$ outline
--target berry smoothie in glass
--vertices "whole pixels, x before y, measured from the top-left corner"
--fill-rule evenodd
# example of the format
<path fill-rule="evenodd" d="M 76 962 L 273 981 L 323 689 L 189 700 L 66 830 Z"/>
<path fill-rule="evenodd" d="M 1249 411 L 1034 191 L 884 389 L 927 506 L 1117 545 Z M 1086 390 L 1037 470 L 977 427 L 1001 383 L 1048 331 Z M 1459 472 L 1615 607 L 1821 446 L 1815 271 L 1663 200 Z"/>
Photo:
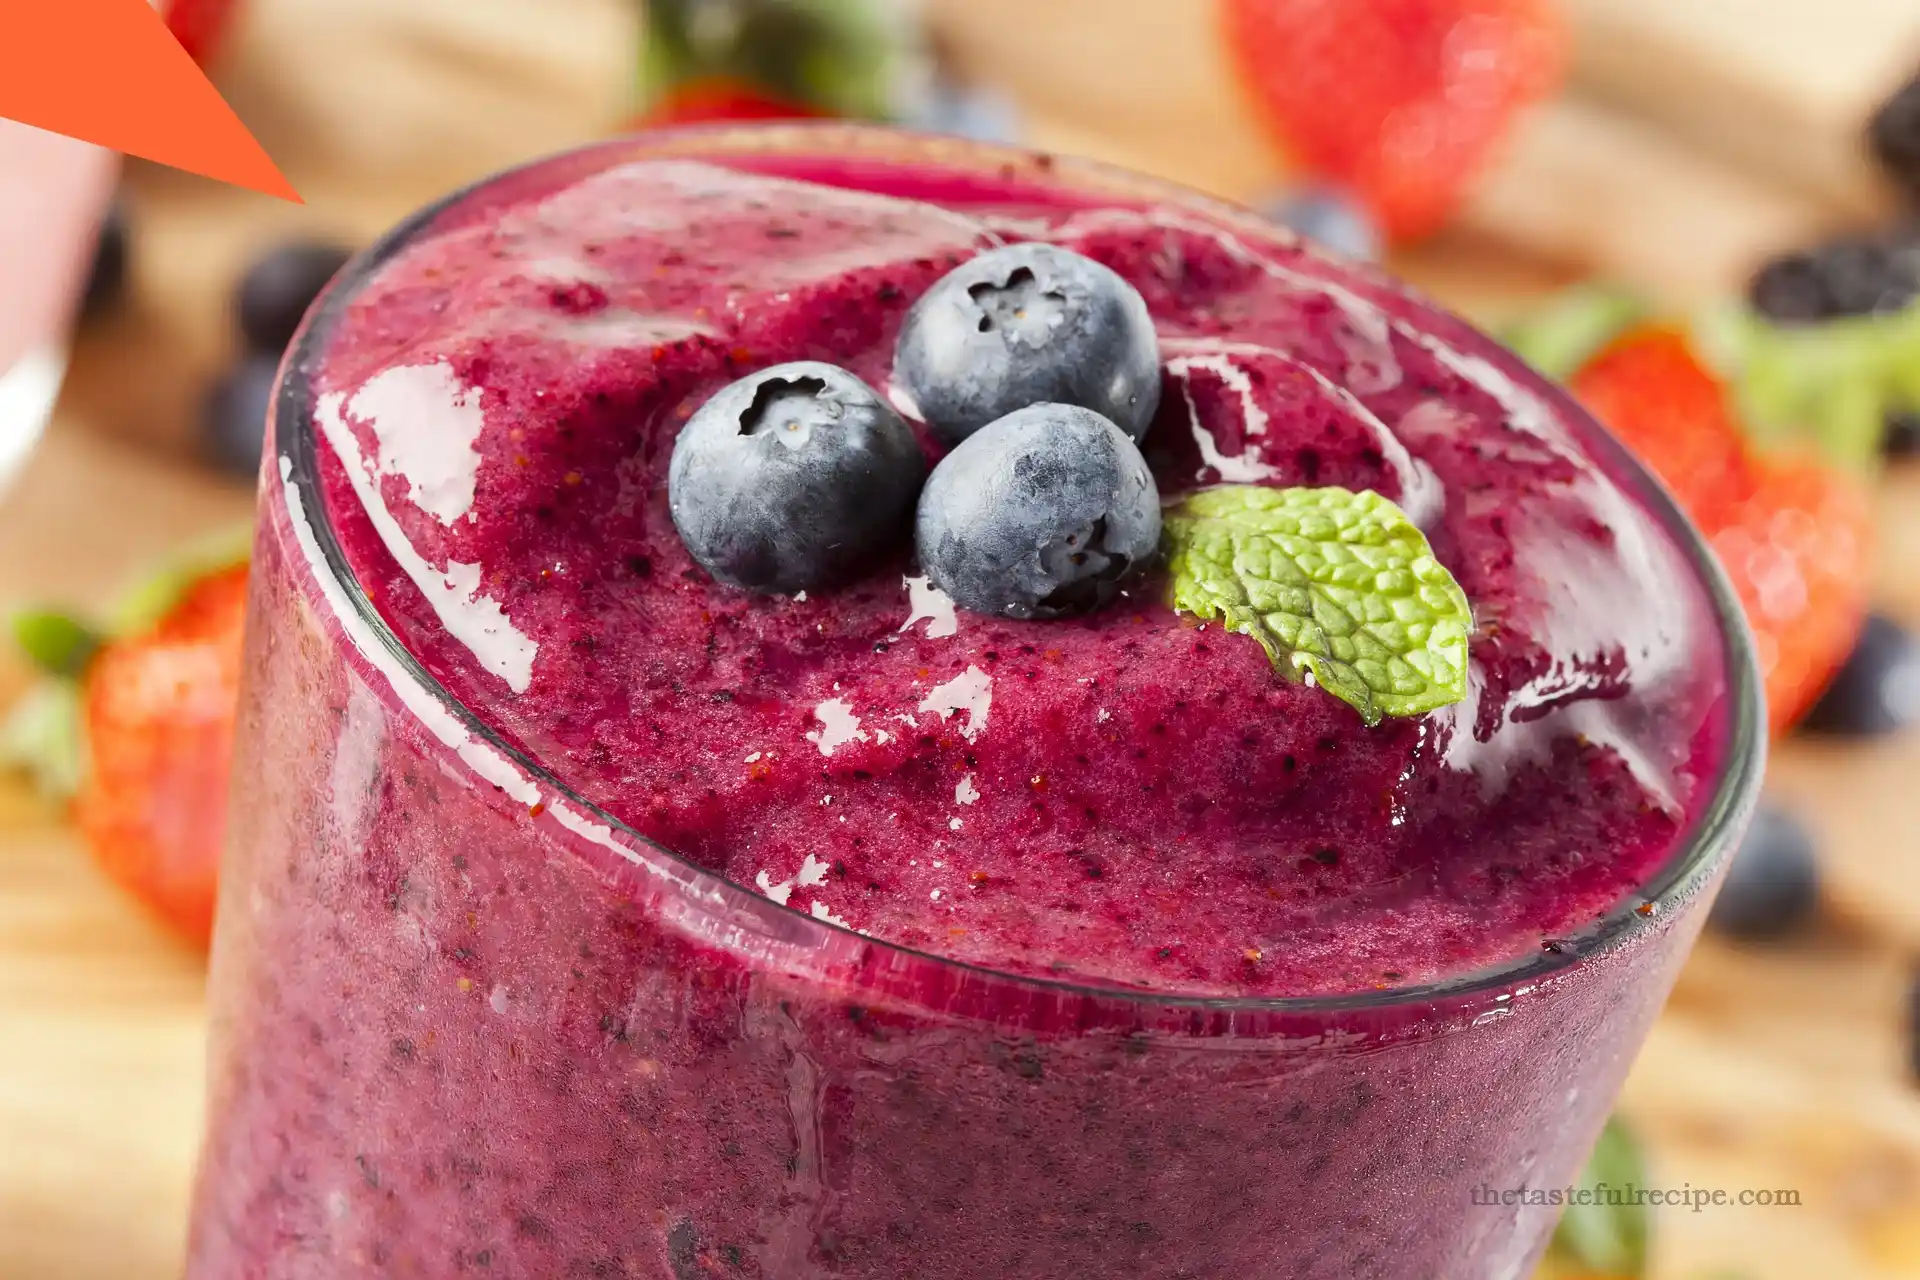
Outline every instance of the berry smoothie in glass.
<path fill-rule="evenodd" d="M 1571 1180 L 1674 976 L 1754 795 L 1762 750 L 1749 642 L 1727 589 L 1675 507 L 1589 418 L 1498 346 L 1370 269 L 1328 259 L 1254 216 L 1136 175 L 1021 151 L 824 124 L 641 135 L 539 162 L 458 193 L 399 227 L 321 301 L 282 369 L 264 481 L 232 827 L 213 958 L 210 1108 L 186 1269 L 191 1280 L 356 1276 L 900 1278 L 1353 1277 L 1483 1280 L 1527 1275 L 1553 1225 L 1552 1212 L 1475 1193 Z M 1338 597 L 1395 655 L 1309 660 L 1298 565 L 1357 564 Z M 1002 330 L 1038 351 L 1093 335 L 1028 384 L 990 365 Z M 953 408 L 1008 389 L 1049 399 L 982 427 Z M 1018 564 L 980 559 L 1050 522 L 1076 531 Z M 1009 251 L 1069 264 L 1070 288 L 1041 266 L 981 279 Z M 802 464 L 862 433 L 856 466 Z M 1117 299 L 1107 328 L 1082 329 L 1085 297 Z M 1238 582 L 1257 616 L 1207 610 Z M 978 315 L 924 346 L 908 327 Z M 1065 513 L 1090 485 L 1114 505 Z"/>

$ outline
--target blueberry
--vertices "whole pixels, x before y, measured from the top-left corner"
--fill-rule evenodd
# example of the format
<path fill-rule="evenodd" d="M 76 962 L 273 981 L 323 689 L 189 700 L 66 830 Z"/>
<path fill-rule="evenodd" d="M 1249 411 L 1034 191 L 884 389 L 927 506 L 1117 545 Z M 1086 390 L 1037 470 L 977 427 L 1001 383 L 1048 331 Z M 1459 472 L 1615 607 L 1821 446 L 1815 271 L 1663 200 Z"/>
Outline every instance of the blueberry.
<path fill-rule="evenodd" d="M 987 142 L 1016 143 L 1021 135 L 1021 117 L 1017 103 L 1001 90 L 961 83 L 947 77 L 938 77 L 910 117 L 911 127 L 928 132 L 947 134 Z"/>
<path fill-rule="evenodd" d="M 1849 657 L 1802 722 L 1804 727 L 1817 732 L 1850 736 L 1873 736 L 1899 731 L 1920 719 L 1920 646 L 1911 634 L 1892 619 L 1876 613 L 1868 617 Z"/>
<path fill-rule="evenodd" d="M 279 362 L 276 356 L 255 353 L 246 355 L 213 385 L 203 405 L 202 443 L 208 457 L 221 468 L 250 478 L 258 472 L 262 455 L 268 411 Z"/>
<path fill-rule="evenodd" d="M 1712 929 L 1731 937 L 1752 941 L 1777 940 L 1810 920 L 1818 908 L 1819 874 L 1812 838 L 1802 823 L 1786 811 L 1763 803 L 1732 860 L 1707 920 Z"/>
<path fill-rule="evenodd" d="M 239 329 L 249 349 L 280 356 L 291 341 L 306 312 L 330 280 L 350 258 L 350 251 L 327 243 L 292 243 L 275 248 L 257 260 L 243 276 L 236 293 L 235 312 Z"/>
<path fill-rule="evenodd" d="M 81 317 L 91 319 L 103 314 L 117 305 L 125 293 L 129 262 L 129 234 L 125 208 L 117 199 L 110 207 L 101 225 L 81 304 Z"/>
<path fill-rule="evenodd" d="M 1363 261 L 1376 260 L 1381 250 L 1381 232 L 1365 206 L 1337 190 L 1308 187 L 1266 208 L 1267 215 L 1302 236 L 1347 257 Z"/>
<path fill-rule="evenodd" d="M 847 370 L 819 362 L 796 362 L 767 369 L 727 385 L 701 407 L 678 434 L 669 469 L 669 495 L 673 521 L 693 557 L 719 581 L 757 591 L 790 593 L 840 584 L 857 575 L 904 540 L 904 531 L 925 473 L 925 459 L 911 429 L 869 386 Z"/>
<path fill-rule="evenodd" d="M 936 467 L 919 502 L 915 540 L 924 571 L 958 604 L 974 612 L 1024 619 L 1059 617 L 1091 611 L 1112 599 L 1122 578 L 1149 562 L 1157 550 L 1161 521 L 1157 486 L 1137 448 L 1112 422 L 1086 408 L 1042 403 L 1009 414 L 968 437 Z"/>
<path fill-rule="evenodd" d="M 1158 405 L 1161 382 L 1157 336 L 1141 294 L 1112 270 L 1079 254 L 1045 243 L 1020 243 L 981 254 L 940 279 L 912 306 L 899 337 L 894 376 L 938 435 L 951 445 L 1015 410 L 1045 402 L 1079 405 L 1109 418 L 1136 441 L 1144 436 Z"/>

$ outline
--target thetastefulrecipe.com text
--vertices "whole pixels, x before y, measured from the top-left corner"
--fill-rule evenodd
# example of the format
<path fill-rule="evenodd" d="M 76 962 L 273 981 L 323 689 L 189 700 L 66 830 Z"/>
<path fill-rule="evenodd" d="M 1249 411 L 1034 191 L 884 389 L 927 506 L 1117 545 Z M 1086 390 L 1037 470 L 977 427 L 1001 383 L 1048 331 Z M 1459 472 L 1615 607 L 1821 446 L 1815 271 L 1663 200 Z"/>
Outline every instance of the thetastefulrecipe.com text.
<path fill-rule="evenodd" d="M 1675 1187 L 1649 1187 L 1631 1183 L 1611 1184 L 1603 1181 L 1590 1185 L 1559 1187 L 1517 1187 L 1499 1188 L 1483 1183 L 1471 1192 L 1471 1202 L 1477 1206 L 1540 1206 L 1544 1207 L 1635 1206 L 1688 1208 L 1698 1213 L 1713 1207 L 1799 1207 L 1802 1202 L 1799 1189 L 1698 1187 L 1686 1183 Z"/>

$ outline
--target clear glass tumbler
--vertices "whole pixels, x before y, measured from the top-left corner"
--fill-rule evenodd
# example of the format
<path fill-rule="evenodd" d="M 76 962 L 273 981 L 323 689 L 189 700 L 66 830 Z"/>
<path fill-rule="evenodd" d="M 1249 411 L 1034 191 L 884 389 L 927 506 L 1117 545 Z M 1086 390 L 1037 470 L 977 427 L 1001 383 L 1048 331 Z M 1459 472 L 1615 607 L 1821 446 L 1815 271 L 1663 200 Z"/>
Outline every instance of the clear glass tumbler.
<path fill-rule="evenodd" d="M 1468 349 L 1545 398 L 1627 477 L 1697 570 L 1720 621 L 1724 770 L 1698 827 L 1644 892 L 1557 949 L 1449 982 L 1328 999 L 1206 999 L 1083 987 L 961 965 L 870 939 L 778 905 L 649 843 L 496 738 L 397 642 L 350 573 L 320 499 L 307 368 L 346 302 L 388 256 L 450 217 L 487 217 L 487 183 L 421 213 L 360 259 L 311 316 L 281 376 L 263 485 L 232 820 L 213 960 L 210 1108 L 191 1233 L 189 1280 L 348 1276 L 707 1277 L 1053 1280 L 1117 1277 L 1503 1279 L 1527 1274 L 1554 1222 L 1550 1209 L 1482 1202 L 1476 1188 L 1563 1185 L 1575 1175 L 1691 941 L 1756 790 L 1764 746 L 1749 636 L 1710 555 L 1667 498 L 1563 396 L 1484 339 Z M 637 136 L 540 163 L 562 178 L 644 155 L 818 154 L 856 165 L 973 165 L 1083 192 L 1206 207 L 1213 217 L 1252 218 L 1136 175 L 1003 149 L 853 127 L 775 127 Z"/>

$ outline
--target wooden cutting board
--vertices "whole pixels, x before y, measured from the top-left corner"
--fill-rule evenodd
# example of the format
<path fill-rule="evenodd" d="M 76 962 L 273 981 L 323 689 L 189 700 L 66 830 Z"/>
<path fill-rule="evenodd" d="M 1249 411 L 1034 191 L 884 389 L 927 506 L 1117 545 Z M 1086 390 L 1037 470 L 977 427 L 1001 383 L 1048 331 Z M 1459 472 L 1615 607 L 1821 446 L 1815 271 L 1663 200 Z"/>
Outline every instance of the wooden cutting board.
<path fill-rule="evenodd" d="M 1920 4 L 1905 0 L 1561 0 L 1575 31 L 1574 82 L 1595 100 L 1639 117 L 1705 153 L 1780 185 L 1797 188 L 1854 216 L 1868 216 L 1887 208 L 1889 194 L 1860 145 L 1864 124 L 1879 104 L 1920 71 Z"/>

